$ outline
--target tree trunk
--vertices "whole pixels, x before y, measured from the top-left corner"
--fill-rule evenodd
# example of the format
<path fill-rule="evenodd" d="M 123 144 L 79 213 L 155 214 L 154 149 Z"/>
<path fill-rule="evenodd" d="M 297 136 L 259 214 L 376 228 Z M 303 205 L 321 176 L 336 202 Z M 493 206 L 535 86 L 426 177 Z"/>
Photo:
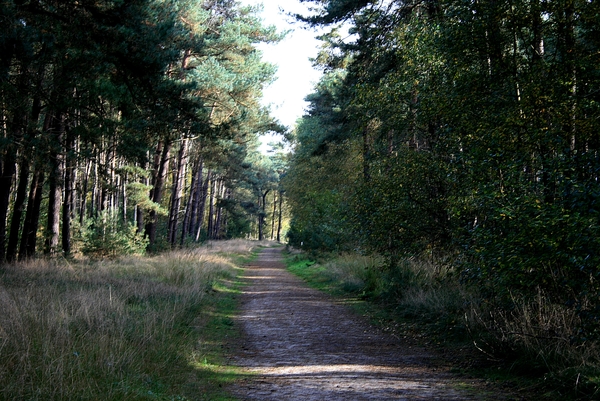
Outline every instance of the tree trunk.
<path fill-rule="evenodd" d="M 144 232 L 144 212 L 141 207 L 140 208 L 137 204 L 135 207 L 135 220 L 137 227 L 137 233 L 141 233 Z M 145 169 L 147 168 L 147 162 L 142 162 L 144 163 L 140 166 Z M 147 176 L 144 180 L 145 185 L 149 185 L 149 182 Z"/>
<path fill-rule="evenodd" d="M 44 179 L 45 174 L 43 169 L 37 166 L 33 176 L 30 188 L 27 205 L 25 217 L 22 230 L 21 241 L 19 249 L 19 260 L 23 260 L 35 256 L 37 235 L 43 191 Z"/>
<path fill-rule="evenodd" d="M 168 239 L 171 247 L 175 247 L 177 234 L 178 218 L 181 204 L 182 192 L 186 175 L 187 155 L 187 139 L 182 139 L 177 159 L 177 165 L 173 175 L 173 182 L 171 200 L 171 205 L 169 213 L 168 226 Z"/>
<path fill-rule="evenodd" d="M 213 179 L 211 185 L 210 183 L 211 190 L 210 192 L 209 205 L 208 226 L 207 231 L 208 235 L 208 239 L 214 239 L 213 237 L 214 219 L 214 204 L 216 185 L 216 180 Z"/>
<path fill-rule="evenodd" d="M 281 230 L 282 216 L 283 196 L 283 191 L 280 191 L 279 196 L 279 206 L 278 221 L 277 232 L 277 236 L 276 238 L 277 242 L 281 242 L 281 236 L 280 238 Z"/>
<path fill-rule="evenodd" d="M 198 243 L 200 236 L 204 222 L 205 209 L 206 205 L 206 201 L 208 193 L 208 186 L 212 178 L 212 173 L 209 169 L 206 179 L 202 185 L 202 189 L 199 198 L 199 205 L 197 214 L 198 218 L 196 232 L 196 237 L 195 239 Z"/>
<path fill-rule="evenodd" d="M 222 211 L 223 207 L 218 207 L 216 210 L 215 222 L 214 226 L 213 239 L 221 239 L 221 230 L 222 216 L 223 218 Z M 223 180 L 219 180 L 217 194 L 215 202 L 217 202 L 225 197 L 225 189 Z"/>
<path fill-rule="evenodd" d="M 171 143 L 160 143 L 157 148 L 155 159 L 153 174 L 153 180 L 151 194 L 151 200 L 157 204 L 161 203 L 163 194 L 166 175 L 168 168 Z M 149 214 L 148 221 L 146 225 L 146 234 L 149 240 L 149 247 L 156 243 L 157 222 L 158 216 L 156 211 L 152 210 Z"/>
<path fill-rule="evenodd" d="M 75 139 L 72 133 L 68 132 L 66 134 L 65 147 L 66 152 L 65 157 L 64 191 L 63 207 L 62 212 L 62 249 L 65 256 L 69 256 L 71 253 L 71 222 L 73 210 L 75 167 L 75 158 L 74 151 Z"/>
<path fill-rule="evenodd" d="M 276 211 L 277 207 L 277 193 L 275 190 L 273 193 L 273 208 L 271 226 L 271 230 L 270 239 L 274 241 L 275 231 Z"/>
<path fill-rule="evenodd" d="M 29 121 L 24 120 L 24 125 L 27 135 L 24 141 L 25 143 L 21 145 L 22 149 L 20 159 L 20 165 L 19 180 L 13 208 L 13 215 L 11 221 L 11 225 L 8 242 L 7 253 L 6 257 L 7 261 L 14 261 L 17 257 L 17 253 L 23 213 L 25 207 L 25 202 L 27 195 L 27 188 L 30 172 L 30 165 L 31 161 L 27 159 L 27 155 L 31 158 L 33 154 L 28 145 L 35 135 L 35 131 L 34 127 L 36 127 L 41 113 L 41 101 L 39 95 L 35 95 L 32 103 L 31 114 Z M 39 84 L 41 86 L 41 77 Z"/>
<path fill-rule="evenodd" d="M 27 195 L 27 188 L 30 172 L 29 163 L 22 158 L 21 162 L 18 185 L 13 208 L 13 215 L 12 215 L 10 231 L 6 253 L 6 259 L 9 263 L 17 259 L 17 254 L 19 235 L 25 202 Z"/>
<path fill-rule="evenodd" d="M 52 141 L 50 145 L 50 164 L 49 187 L 47 226 L 45 236 L 45 243 L 44 254 L 48 256 L 52 256 L 56 255 L 58 251 L 60 231 L 60 218 L 62 189 L 63 185 L 62 172 L 62 161 L 57 145 L 61 143 L 61 139 L 64 133 L 65 124 L 64 123 L 64 115 L 60 112 L 56 117 L 52 118 L 53 122 L 49 134 Z"/>
<path fill-rule="evenodd" d="M 262 241 L 264 238 L 264 228 L 266 212 L 266 197 L 270 190 L 266 190 L 265 192 L 261 194 L 261 196 L 259 200 L 259 214 L 258 219 L 259 237 L 259 241 Z"/>
<path fill-rule="evenodd" d="M 203 163 L 201 158 L 197 161 L 192 180 L 190 198 L 190 209 L 189 221 L 187 231 L 187 235 L 191 236 L 196 234 L 197 228 L 197 223 L 203 183 L 202 177 Z"/>

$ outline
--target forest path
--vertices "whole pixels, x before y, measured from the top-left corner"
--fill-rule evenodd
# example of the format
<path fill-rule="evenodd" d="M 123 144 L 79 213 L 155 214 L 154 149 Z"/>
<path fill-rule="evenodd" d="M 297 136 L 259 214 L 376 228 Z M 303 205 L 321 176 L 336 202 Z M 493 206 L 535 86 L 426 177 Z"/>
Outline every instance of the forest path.
<path fill-rule="evenodd" d="M 287 272 L 282 261 L 281 248 L 265 248 L 256 261 L 246 267 L 240 314 L 235 318 L 243 333 L 232 363 L 253 374 L 250 378 L 237 383 L 229 389 L 232 395 L 243 400 L 480 400 L 485 399 L 452 387 L 453 378 L 449 373 L 435 367 L 431 356 L 425 350 L 404 344 L 395 337 L 379 332 L 360 317 L 350 312 L 347 308 L 320 291 L 310 288 L 300 279 Z"/>

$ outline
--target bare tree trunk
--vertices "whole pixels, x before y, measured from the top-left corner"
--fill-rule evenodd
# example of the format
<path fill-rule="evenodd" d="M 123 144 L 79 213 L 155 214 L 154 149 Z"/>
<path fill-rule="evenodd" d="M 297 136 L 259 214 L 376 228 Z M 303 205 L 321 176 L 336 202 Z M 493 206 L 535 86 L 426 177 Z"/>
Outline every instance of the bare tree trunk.
<path fill-rule="evenodd" d="M 57 254 L 59 245 L 60 225 L 61 198 L 63 185 L 62 172 L 62 163 L 61 156 L 57 149 L 52 147 L 51 142 L 50 161 L 49 190 L 47 227 L 45 235 L 45 243 L 44 254 L 48 256 L 53 256 Z M 50 135 L 54 144 L 60 144 L 65 128 L 64 114 L 60 113 L 53 118 L 54 122 L 51 126 Z"/>
<path fill-rule="evenodd" d="M 0 264 L 6 259 L 6 223 L 8 214 L 10 194 L 13 180 L 16 170 L 16 159 L 8 151 L 0 161 Z"/>
<path fill-rule="evenodd" d="M 213 237 L 215 239 L 221 239 L 220 231 L 221 233 L 222 213 L 222 207 L 218 207 L 216 212 Z M 221 199 L 223 199 L 225 195 L 224 194 L 225 189 L 223 180 L 219 180 L 218 184 L 218 188 L 217 192 L 216 201 L 217 202 Z"/>
<path fill-rule="evenodd" d="M 190 211 L 188 228 L 187 235 L 191 236 L 196 234 L 197 229 L 197 221 L 199 217 L 199 209 L 202 193 L 203 179 L 202 175 L 203 165 L 203 160 L 200 158 L 196 163 L 192 180 L 190 199 Z"/>
<path fill-rule="evenodd" d="M 6 259 L 9 263 L 17 259 L 17 253 L 19 236 L 19 232 L 21 228 L 21 220 L 25 206 L 25 202 L 27 195 L 27 188 L 30 172 L 29 163 L 22 158 L 20 168 L 18 185 L 14 203 L 7 249 L 6 252 Z"/>
<path fill-rule="evenodd" d="M 270 239 L 274 241 L 275 231 L 276 209 L 277 207 L 277 193 L 275 190 L 273 193 L 273 208 L 271 226 L 271 232 Z"/>
<path fill-rule="evenodd" d="M 88 191 L 89 179 L 91 168 L 92 161 L 88 159 L 85 169 L 83 173 L 85 177 L 82 177 L 81 184 L 80 197 L 79 220 L 80 225 L 83 226 L 85 220 L 87 208 L 87 195 Z"/>
<path fill-rule="evenodd" d="M 19 249 L 19 260 L 23 260 L 35 255 L 36 247 L 36 241 L 42 200 L 44 179 L 44 170 L 38 166 L 35 171 L 31 182 L 27 205 L 25 217 L 22 230 L 21 241 Z"/>
<path fill-rule="evenodd" d="M 208 193 L 208 186 L 212 179 L 212 172 L 209 170 L 206 178 L 202 186 L 202 189 L 200 194 L 198 212 L 198 219 L 196 233 L 196 237 L 195 239 L 198 243 L 200 236 L 204 222 L 205 209 L 206 205 L 206 201 Z"/>
<path fill-rule="evenodd" d="M 204 184 L 209 180 L 203 181 L 202 176 L 202 171 L 204 163 L 201 158 L 197 163 L 196 170 L 195 168 L 196 173 L 194 176 L 194 188 L 193 190 L 194 198 L 192 202 L 192 210 L 190 216 L 190 220 L 189 235 L 195 235 L 198 230 L 198 221 L 202 219 L 202 213 L 204 213 L 204 210 L 200 210 L 200 206 L 203 197 L 206 192 L 204 189 Z"/>
<path fill-rule="evenodd" d="M 8 131 L 8 137 L 0 137 L 8 146 L 4 148 L 4 152 L 0 152 L 0 265 L 6 260 L 7 252 L 7 245 L 6 230 L 11 191 L 13 185 L 17 174 L 17 148 L 23 145 L 21 144 L 27 125 L 30 111 L 27 107 L 27 102 L 20 100 L 17 104 L 17 108 L 13 111 L 12 126 Z M 26 93 L 27 89 L 29 73 L 27 65 L 21 64 L 17 86 L 17 93 Z"/>
<path fill-rule="evenodd" d="M 140 207 L 136 205 L 135 210 L 135 221 L 137 225 L 137 233 L 141 233 L 144 232 L 144 211 Z M 144 182 L 147 186 L 149 184 L 147 176 L 145 179 L 144 177 Z M 141 167 L 145 169 L 147 168 L 147 165 L 145 161 Z"/>
<path fill-rule="evenodd" d="M 173 182 L 171 200 L 171 205 L 169 213 L 168 226 L 168 239 L 171 247 L 175 247 L 176 242 L 178 219 L 181 203 L 182 194 L 186 172 L 187 158 L 187 139 L 182 139 L 177 159 L 177 165 L 173 177 Z"/>
<path fill-rule="evenodd" d="M 192 180 L 188 197 L 187 202 L 185 202 L 185 210 L 180 239 L 180 247 L 184 247 L 185 239 L 189 235 L 191 224 L 191 217 L 193 205 L 195 201 L 196 195 L 196 181 L 197 175 L 194 171 L 192 175 Z M 183 198 L 185 198 L 185 194 L 184 192 Z M 184 190 L 185 193 L 185 187 Z"/>
<path fill-rule="evenodd" d="M 65 256 L 69 256 L 71 253 L 71 223 L 73 208 L 73 193 L 75 170 L 74 149 L 75 139 L 71 133 L 67 132 L 66 134 L 65 147 L 66 152 L 65 157 L 64 190 L 64 196 L 62 214 L 62 249 Z"/>
<path fill-rule="evenodd" d="M 279 196 L 279 206 L 278 221 L 277 232 L 277 236 L 276 238 L 277 242 L 281 242 L 281 235 L 280 237 L 281 231 L 282 216 L 283 198 L 283 191 L 280 191 Z"/>
<path fill-rule="evenodd" d="M 151 200 L 157 204 L 161 203 L 164 190 L 164 183 L 168 167 L 171 144 L 169 143 L 160 143 L 156 151 L 153 175 L 153 180 L 151 194 Z M 149 246 L 152 246 L 156 242 L 157 220 L 157 211 L 153 210 L 149 214 L 148 222 L 146 225 L 146 234 L 149 240 Z"/>
<path fill-rule="evenodd" d="M 208 229 L 207 227 L 208 237 L 210 239 L 214 239 L 213 235 L 214 221 L 214 204 L 216 185 L 216 180 L 213 179 L 211 184 L 210 185 L 211 188 L 209 202 Z"/>
<path fill-rule="evenodd" d="M 263 194 L 262 192 L 260 199 L 259 197 L 259 213 L 258 220 L 259 236 L 258 240 L 261 241 L 264 239 L 264 229 L 266 213 L 266 197 L 270 190 L 266 190 Z"/>
<path fill-rule="evenodd" d="M 27 160 L 27 157 L 32 158 L 33 154 L 25 143 L 20 158 L 20 166 L 18 187 L 13 207 L 13 216 L 12 216 L 6 257 L 7 261 L 12 261 L 16 259 L 23 214 L 25 207 L 25 201 L 27 197 L 27 187 L 29 179 L 31 167 L 31 160 Z M 41 99 L 37 94 L 33 99 L 31 111 L 31 117 L 29 121 L 25 120 L 24 124 L 27 134 L 25 141 L 27 144 L 35 135 L 35 131 L 32 127 L 36 127 L 41 113 Z M 41 77 L 39 84 L 41 86 Z"/>

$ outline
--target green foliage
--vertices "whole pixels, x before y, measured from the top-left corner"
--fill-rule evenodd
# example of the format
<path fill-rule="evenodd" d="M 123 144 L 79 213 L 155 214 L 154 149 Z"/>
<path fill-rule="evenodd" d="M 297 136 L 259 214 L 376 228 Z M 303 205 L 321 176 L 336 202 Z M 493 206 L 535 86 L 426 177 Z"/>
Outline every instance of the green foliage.
<path fill-rule="evenodd" d="M 420 153 L 404 149 L 399 151 L 398 159 L 390 159 L 372 165 L 371 180 L 359 188 L 353 201 L 357 230 L 366 247 L 393 259 L 399 255 L 419 253 L 431 247 L 441 250 L 449 246 L 450 236 L 447 212 L 446 186 L 446 176 L 443 165 L 435 166 L 437 162 L 430 153 Z M 418 176 L 420 180 L 414 180 Z"/>
<path fill-rule="evenodd" d="M 210 194 L 213 201 L 248 201 L 231 196 L 238 186 L 253 185 L 258 175 L 273 188 L 278 175 L 258 164 L 252 164 L 255 178 L 242 167 L 248 155 L 256 152 L 259 133 L 285 131 L 259 102 L 264 86 L 274 79 L 275 67 L 263 61 L 256 44 L 279 41 L 283 36 L 257 18 L 258 9 L 230 1 L 109 0 L 104 2 L 4 2 L 0 10 L 3 23 L 0 32 L 0 112 L 3 121 L 0 144 L 3 183 L 0 188 L 0 263 L 4 262 L 6 243 L 4 233 L 11 236 L 10 258 L 35 256 L 35 245 L 17 251 L 15 244 L 26 243 L 26 234 L 34 238 L 43 212 L 34 207 L 35 200 L 27 197 L 31 176 L 36 174 L 51 185 L 41 186 L 40 199 L 50 199 L 48 191 L 65 194 L 59 206 L 48 201 L 48 228 L 44 235 L 53 241 L 51 253 L 60 249 L 57 240 L 61 231 L 64 253 L 70 253 L 70 230 L 73 219 L 82 221 L 104 209 L 123 210 L 125 218 L 145 226 L 153 249 L 176 246 L 180 237 L 197 239 L 192 233 L 207 229 L 207 219 L 200 221 L 205 211 L 194 210 L 194 222 L 183 222 L 185 210 L 192 201 L 192 173 L 188 165 L 207 166 L 198 179 L 219 183 L 226 194 Z M 229 237 L 248 234 L 248 216 L 242 216 L 238 214 L 219 215 L 220 222 L 241 218 L 230 225 L 234 230 L 227 234 L 227 224 L 220 224 L 221 233 L 210 233 L 209 237 Z M 157 216 L 170 215 L 166 230 L 156 230 Z M 15 214 L 15 222 L 25 221 L 27 226 L 22 228 L 16 223 L 9 230 L 3 223 L 11 221 L 10 212 Z M 58 217 L 61 209 L 69 212 Z"/>
<path fill-rule="evenodd" d="M 143 233 L 137 232 L 137 228 L 132 224 L 123 222 L 118 214 L 110 211 L 103 211 L 95 218 L 88 221 L 87 226 L 83 231 L 83 243 L 82 250 L 83 254 L 96 258 L 113 257 L 128 255 L 144 255 L 149 242 L 144 237 Z"/>
<path fill-rule="evenodd" d="M 354 247 L 387 257 L 390 276 L 386 278 L 401 295 L 406 277 L 397 280 L 392 276 L 407 271 L 399 265 L 405 256 L 425 254 L 443 255 L 462 283 L 477 289 L 483 307 L 482 320 L 493 338 L 495 355 L 518 353 L 528 348 L 549 356 L 542 347 L 526 345 L 521 337 L 506 335 L 507 328 L 536 308 L 540 313 L 527 335 L 552 338 L 548 331 L 531 329 L 555 320 L 552 316 L 570 316 L 571 328 L 565 323 L 548 323 L 570 342 L 594 354 L 600 330 L 599 241 L 600 158 L 598 91 L 600 87 L 598 63 L 598 4 L 583 1 L 469 2 L 457 0 L 418 2 L 349 2 L 333 0 L 319 3 L 318 16 L 304 19 L 316 25 L 347 19 L 354 35 L 343 41 L 333 33 L 324 37 L 327 46 L 318 60 L 330 68 L 345 65 L 344 77 L 333 86 L 327 75 L 308 99 L 312 103 L 299 126 L 289 188 L 293 218 L 292 234 L 313 248 L 317 242 L 323 251 L 337 250 L 339 243 L 326 238 L 341 239 L 353 235 Z M 555 372 L 576 360 L 559 353 L 550 364 Z M 342 148 L 354 165 L 344 164 L 333 150 Z M 518 310 L 518 316 L 496 324 L 494 316 L 508 316 Z M 320 168 L 331 168 L 332 174 L 323 173 Z M 326 220 L 344 224 L 323 224 Z"/>

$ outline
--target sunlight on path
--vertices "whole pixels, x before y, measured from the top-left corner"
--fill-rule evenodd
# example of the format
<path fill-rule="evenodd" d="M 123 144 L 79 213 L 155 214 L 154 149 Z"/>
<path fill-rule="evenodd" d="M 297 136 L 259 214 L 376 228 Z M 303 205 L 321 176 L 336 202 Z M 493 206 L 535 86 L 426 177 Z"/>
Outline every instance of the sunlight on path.
<path fill-rule="evenodd" d="M 324 294 L 308 287 L 299 279 L 287 272 L 281 262 L 280 249 L 264 249 L 259 259 L 246 269 L 247 284 L 242 295 L 242 309 L 237 321 L 244 333 L 243 343 L 233 362 L 253 374 L 253 378 L 241 382 L 231 389 L 232 394 L 244 400 L 475 400 L 473 396 L 461 393 L 451 387 L 451 376 L 432 367 L 431 357 L 421 349 L 412 348 L 392 337 L 380 333 Z"/>

